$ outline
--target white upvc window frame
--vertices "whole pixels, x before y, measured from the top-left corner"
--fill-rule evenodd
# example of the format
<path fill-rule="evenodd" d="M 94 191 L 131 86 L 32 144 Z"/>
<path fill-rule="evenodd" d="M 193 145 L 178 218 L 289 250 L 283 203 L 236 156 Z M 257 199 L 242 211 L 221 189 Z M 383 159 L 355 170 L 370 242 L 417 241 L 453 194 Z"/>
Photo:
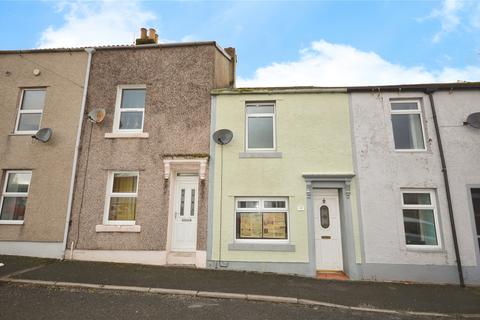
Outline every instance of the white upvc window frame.
<path fill-rule="evenodd" d="M 418 114 L 420 117 L 420 121 L 423 140 L 424 148 L 416 149 L 397 149 L 395 145 L 395 133 L 393 130 L 393 118 L 391 123 L 392 127 L 393 140 L 394 146 L 394 150 L 397 152 L 427 152 L 427 144 L 425 128 L 423 116 L 422 106 L 421 105 L 420 100 L 414 99 L 403 99 L 401 100 L 390 100 L 389 102 L 390 112 L 391 116 L 396 115 L 402 114 L 406 115 L 411 114 Z M 414 109 L 406 110 L 393 110 L 391 106 L 395 103 L 414 103 L 417 105 L 417 109 L 413 110 Z"/>
<path fill-rule="evenodd" d="M 108 175 L 107 184 L 105 203 L 103 222 L 104 225 L 136 225 L 136 220 L 109 220 L 109 216 L 110 202 L 112 197 L 125 197 L 134 198 L 138 199 L 139 171 L 109 171 Z M 116 174 L 128 174 L 137 177 L 136 190 L 132 193 L 116 193 L 112 192 L 113 188 L 114 176 Z"/>
<path fill-rule="evenodd" d="M 2 193 L 0 201 L 0 214 L 2 210 L 4 203 L 4 198 L 9 197 L 27 197 L 27 202 L 28 200 L 28 196 L 30 189 L 31 184 L 32 172 L 31 170 L 6 170 L 5 173 L 4 184 L 2 189 Z M 28 190 L 27 192 L 7 192 L 6 190 L 10 174 L 16 174 L 14 173 L 25 174 L 30 174 L 30 180 Z M 0 224 L 24 224 L 24 220 L 0 220 Z"/>
<path fill-rule="evenodd" d="M 442 247 L 442 238 L 440 232 L 440 223 L 438 213 L 437 204 L 436 193 L 434 189 L 401 189 L 400 195 L 401 197 L 401 208 L 402 226 L 404 243 L 408 249 L 423 250 L 440 250 Z M 403 211 L 405 209 L 427 209 L 433 211 L 435 225 L 435 229 L 437 240 L 437 245 L 419 245 L 407 244 L 406 241 L 404 214 Z M 431 205 L 411 204 L 404 204 L 404 199 L 403 195 L 406 193 L 430 194 Z"/>
<path fill-rule="evenodd" d="M 276 103 L 271 101 L 267 102 L 247 102 L 245 105 L 245 150 L 248 152 L 268 152 L 276 150 Z M 273 123 L 273 148 L 250 148 L 248 144 L 249 139 L 248 135 L 249 127 L 249 118 L 270 118 L 271 116 Z M 265 106 L 269 106 L 273 107 L 273 113 L 261 113 L 249 114 L 247 110 L 248 107 L 263 107 Z"/>
<path fill-rule="evenodd" d="M 239 197 L 235 197 L 234 202 L 234 224 L 233 237 L 235 243 L 256 244 L 286 244 L 290 243 L 290 222 L 289 197 Z M 237 238 L 237 213 L 246 212 L 257 212 L 261 213 L 266 211 L 271 212 L 282 212 L 280 213 L 286 212 L 286 225 L 287 239 L 243 239 Z M 255 209 L 249 208 L 238 208 L 238 201 L 259 201 L 259 207 Z M 285 208 L 264 208 L 264 201 L 285 201 Z"/>
<path fill-rule="evenodd" d="M 39 130 L 41 128 L 41 124 L 43 116 L 43 111 L 45 107 L 45 101 L 42 109 L 24 110 L 22 110 L 22 108 L 24 97 L 26 91 L 44 91 L 45 93 L 45 98 L 46 96 L 46 88 L 42 87 L 38 87 L 36 88 L 23 88 L 21 92 L 21 96 L 20 101 L 18 108 L 17 116 L 15 125 L 14 134 L 19 135 L 30 135 L 35 134 L 39 131 L 37 130 L 18 130 L 18 129 L 20 122 L 20 118 L 22 114 L 40 114 L 39 126 Z"/>
<path fill-rule="evenodd" d="M 145 117 L 145 103 L 143 108 L 130 108 L 122 110 L 121 106 L 123 90 L 136 89 L 141 89 L 145 90 L 145 102 L 146 100 L 146 85 L 118 85 L 117 90 L 115 110 L 113 128 L 112 132 L 121 134 L 122 133 L 143 133 Z M 120 122 L 121 112 L 142 112 L 142 125 L 140 129 L 119 129 Z"/>

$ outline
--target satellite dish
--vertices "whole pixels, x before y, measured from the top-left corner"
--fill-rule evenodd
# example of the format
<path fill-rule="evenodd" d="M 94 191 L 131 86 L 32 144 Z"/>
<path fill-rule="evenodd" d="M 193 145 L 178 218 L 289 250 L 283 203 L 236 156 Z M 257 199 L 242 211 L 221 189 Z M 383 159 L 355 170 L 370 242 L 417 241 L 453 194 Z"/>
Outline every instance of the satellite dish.
<path fill-rule="evenodd" d="M 480 112 L 475 112 L 477 113 L 473 113 L 468 116 L 466 122 L 465 120 L 464 125 L 469 125 L 474 128 L 480 129 Z"/>
<path fill-rule="evenodd" d="M 89 112 L 88 115 L 88 120 L 94 123 L 100 123 L 104 120 L 106 113 L 105 109 L 101 108 L 97 109 L 95 109 Z"/>
<path fill-rule="evenodd" d="M 213 133 L 213 139 L 217 144 L 224 145 L 228 144 L 232 139 L 233 138 L 233 134 L 231 130 L 225 129 L 221 129 Z"/>
<path fill-rule="evenodd" d="M 43 129 L 39 129 L 36 134 L 31 137 L 33 138 L 40 141 L 45 143 L 49 141 L 53 133 L 53 130 L 50 128 L 41 128 Z"/>

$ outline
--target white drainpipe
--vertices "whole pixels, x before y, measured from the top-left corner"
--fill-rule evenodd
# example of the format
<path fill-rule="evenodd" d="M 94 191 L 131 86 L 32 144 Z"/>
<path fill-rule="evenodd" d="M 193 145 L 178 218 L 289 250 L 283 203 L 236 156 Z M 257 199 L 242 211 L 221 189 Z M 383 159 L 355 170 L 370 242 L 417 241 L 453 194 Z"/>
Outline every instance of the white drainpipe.
<path fill-rule="evenodd" d="M 64 257 L 65 259 L 65 252 L 67 244 L 67 240 L 69 228 L 69 224 L 72 210 L 73 194 L 75 183 L 75 179 L 77 167 L 78 157 L 81 135 L 82 127 L 86 104 L 86 100 L 88 87 L 91 64 L 92 56 L 95 51 L 95 48 L 84 48 L 88 55 L 87 65 L 83 91 L 79 121 L 78 125 L 74 155 L 72 166 L 72 170 L 70 182 L 70 188 L 68 198 L 66 219 L 65 223 L 63 245 Z M 73 257 L 73 242 L 72 245 L 70 257 Z"/>

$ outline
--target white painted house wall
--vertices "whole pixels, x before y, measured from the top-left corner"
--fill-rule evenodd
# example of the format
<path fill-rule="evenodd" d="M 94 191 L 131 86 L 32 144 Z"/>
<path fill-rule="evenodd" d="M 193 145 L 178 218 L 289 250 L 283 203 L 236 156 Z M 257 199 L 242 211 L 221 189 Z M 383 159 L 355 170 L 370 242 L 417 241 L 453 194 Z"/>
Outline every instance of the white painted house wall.
<path fill-rule="evenodd" d="M 354 93 L 350 93 L 350 98 L 356 172 L 359 182 L 359 210 L 363 232 L 364 260 L 362 265 L 363 279 L 420 281 L 424 282 L 457 283 L 458 277 L 449 216 L 437 140 L 428 95 L 421 92 Z M 478 251 L 475 251 L 473 216 L 467 198 L 467 184 L 480 184 L 480 130 L 462 127 L 467 114 L 479 110 L 480 92 L 455 91 L 452 95 L 447 91 L 434 94 L 451 183 L 452 195 L 463 264 L 468 267 L 467 273 L 475 272 L 478 268 Z M 404 234 L 403 215 L 401 207 L 401 188 L 415 188 L 435 189 L 440 230 L 441 248 L 428 250 L 407 248 Z M 395 151 L 390 109 L 391 99 L 418 99 L 421 103 L 427 150 L 419 152 L 405 151 Z M 472 276 L 467 281 L 480 282 Z"/>

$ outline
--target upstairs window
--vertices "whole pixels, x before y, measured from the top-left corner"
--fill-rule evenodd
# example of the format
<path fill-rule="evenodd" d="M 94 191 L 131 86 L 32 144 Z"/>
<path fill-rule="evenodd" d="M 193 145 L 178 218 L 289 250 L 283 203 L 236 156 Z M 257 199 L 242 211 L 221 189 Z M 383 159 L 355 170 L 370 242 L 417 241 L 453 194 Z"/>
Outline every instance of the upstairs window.
<path fill-rule="evenodd" d="M 114 132 L 123 132 L 127 133 L 132 132 L 143 132 L 145 104 L 145 98 L 146 90 L 144 85 L 132 86 L 133 85 L 123 86 L 118 87 L 116 106 L 114 124 Z"/>
<path fill-rule="evenodd" d="M 271 103 L 246 103 L 246 151 L 271 151 L 275 150 L 275 104 L 270 102 Z"/>
<path fill-rule="evenodd" d="M 33 134 L 37 132 L 40 127 L 40 124 L 44 107 L 46 90 L 42 88 L 43 89 L 23 89 L 19 109 L 17 117 L 17 121 L 15 129 L 15 133 L 22 134 Z"/>
<path fill-rule="evenodd" d="M 0 223 L 22 223 L 24 219 L 31 177 L 31 171 L 7 171 L 5 177 L 5 181 L 2 194 L 0 213 Z"/>
<path fill-rule="evenodd" d="M 394 138 L 395 146 L 395 150 L 413 150 L 422 151 L 426 150 L 425 143 L 423 123 L 422 116 L 422 112 L 419 101 L 397 101 L 391 102 L 391 115 Z"/>

